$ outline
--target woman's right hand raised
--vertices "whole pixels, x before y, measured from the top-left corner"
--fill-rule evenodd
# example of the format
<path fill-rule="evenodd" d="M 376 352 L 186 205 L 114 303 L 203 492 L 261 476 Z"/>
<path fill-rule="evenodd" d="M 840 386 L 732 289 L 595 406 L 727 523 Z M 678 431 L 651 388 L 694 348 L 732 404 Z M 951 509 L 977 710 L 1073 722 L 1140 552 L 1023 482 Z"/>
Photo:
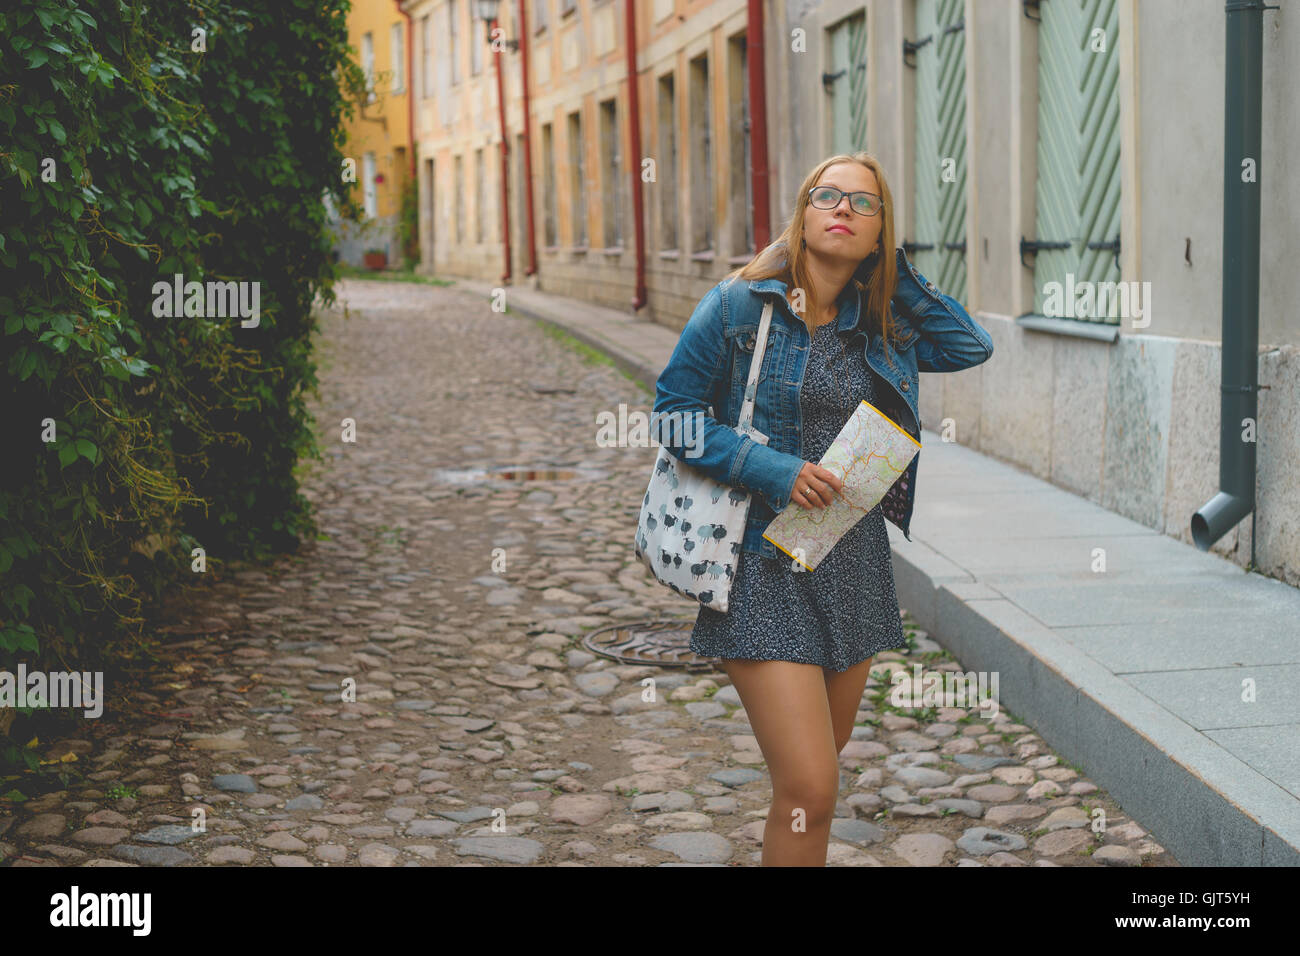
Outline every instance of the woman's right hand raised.
<path fill-rule="evenodd" d="M 791 501 L 805 508 L 826 508 L 842 489 L 843 483 L 834 473 L 819 465 L 805 461 L 797 477 L 791 497 Z"/>

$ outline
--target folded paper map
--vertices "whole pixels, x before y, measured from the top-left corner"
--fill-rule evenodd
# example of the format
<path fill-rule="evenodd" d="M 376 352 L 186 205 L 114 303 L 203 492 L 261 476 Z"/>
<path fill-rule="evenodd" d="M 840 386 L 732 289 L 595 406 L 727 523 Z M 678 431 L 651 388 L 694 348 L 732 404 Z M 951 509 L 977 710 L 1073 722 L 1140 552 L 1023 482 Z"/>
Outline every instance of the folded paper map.
<path fill-rule="evenodd" d="M 804 508 L 792 503 L 767 526 L 763 536 L 807 570 L 814 570 L 844 534 L 877 505 L 920 450 L 920 444 L 888 417 L 864 400 L 845 424 L 819 463 L 843 481 L 841 493 L 825 508 Z"/>

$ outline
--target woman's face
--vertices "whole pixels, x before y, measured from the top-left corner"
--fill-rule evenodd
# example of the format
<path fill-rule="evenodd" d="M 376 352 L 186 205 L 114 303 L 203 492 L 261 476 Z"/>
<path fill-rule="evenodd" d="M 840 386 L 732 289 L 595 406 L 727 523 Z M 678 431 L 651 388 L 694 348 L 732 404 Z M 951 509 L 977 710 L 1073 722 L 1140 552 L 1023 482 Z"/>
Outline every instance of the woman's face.
<path fill-rule="evenodd" d="M 871 170 L 857 163 L 838 163 L 827 168 L 813 188 L 833 186 L 845 193 L 833 209 L 820 209 L 809 202 L 805 210 L 804 223 L 804 236 L 809 253 L 830 260 L 848 260 L 855 266 L 876 248 L 884 220 L 880 212 L 867 216 L 851 208 L 849 193 L 870 192 L 872 207 L 878 207 L 881 201 L 877 179 Z"/>

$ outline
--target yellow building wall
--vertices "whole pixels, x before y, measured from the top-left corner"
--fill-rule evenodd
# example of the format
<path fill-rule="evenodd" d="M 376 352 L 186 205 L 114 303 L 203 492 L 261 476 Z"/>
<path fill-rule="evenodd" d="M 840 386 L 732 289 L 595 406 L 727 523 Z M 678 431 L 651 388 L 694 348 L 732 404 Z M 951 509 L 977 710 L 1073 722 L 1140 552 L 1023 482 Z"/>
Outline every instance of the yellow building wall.
<path fill-rule="evenodd" d="M 349 39 L 355 61 L 364 68 L 363 57 L 364 36 L 370 35 L 374 53 L 372 102 L 357 105 L 352 117 L 345 121 L 346 141 L 344 155 L 356 161 L 357 181 L 353 187 L 353 195 L 359 207 L 363 206 L 365 155 L 374 152 L 376 175 L 377 217 L 397 216 L 400 209 L 400 188 L 410 173 L 408 98 L 411 86 L 406 53 L 411 41 L 407 24 L 395 0 L 354 0 L 348 19 Z M 401 29 L 401 47 L 395 49 L 393 33 L 395 26 Z M 395 70 L 401 86 L 394 90 Z"/>

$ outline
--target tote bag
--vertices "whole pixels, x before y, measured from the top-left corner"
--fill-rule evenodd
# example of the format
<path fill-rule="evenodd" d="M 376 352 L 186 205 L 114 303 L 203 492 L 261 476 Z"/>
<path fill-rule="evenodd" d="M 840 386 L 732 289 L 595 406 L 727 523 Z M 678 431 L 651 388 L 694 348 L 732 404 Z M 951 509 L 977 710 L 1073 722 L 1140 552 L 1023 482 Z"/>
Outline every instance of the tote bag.
<path fill-rule="evenodd" d="M 729 610 L 729 594 L 739 561 L 751 496 L 748 491 L 716 481 L 688 463 L 675 457 L 661 445 L 640 511 L 634 546 L 635 552 L 661 583 L 709 608 L 725 613 Z M 764 307 L 758 333 L 758 343 L 751 361 L 740 415 L 734 431 L 766 446 L 769 438 L 752 426 L 758 374 L 762 365 L 773 306 L 769 300 Z"/>

